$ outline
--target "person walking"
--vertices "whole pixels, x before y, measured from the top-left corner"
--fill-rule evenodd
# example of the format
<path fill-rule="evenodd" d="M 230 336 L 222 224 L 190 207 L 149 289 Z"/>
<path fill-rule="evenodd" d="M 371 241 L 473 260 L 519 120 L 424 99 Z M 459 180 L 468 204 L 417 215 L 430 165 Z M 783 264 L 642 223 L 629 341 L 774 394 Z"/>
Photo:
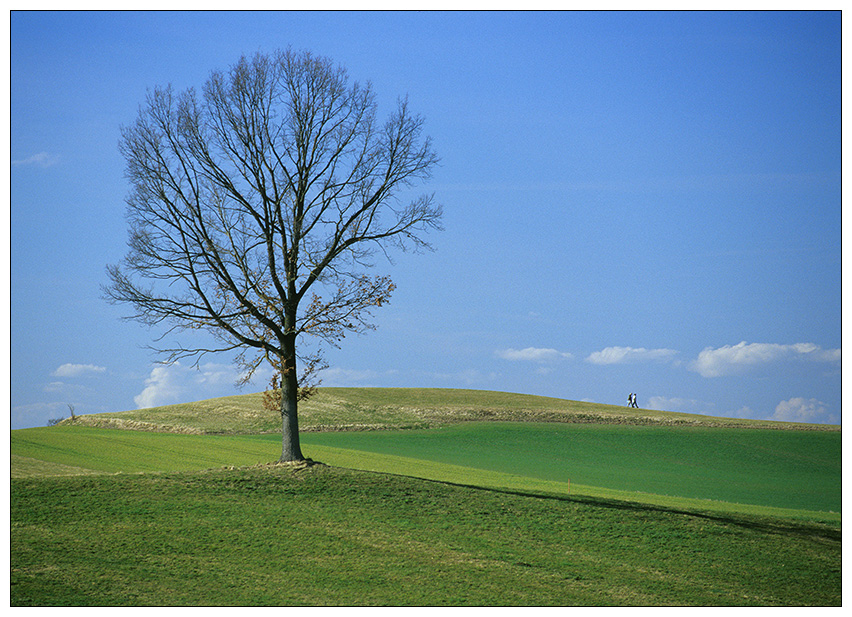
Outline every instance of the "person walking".
<path fill-rule="evenodd" d="M 638 408 L 637 400 L 637 396 L 634 392 L 632 395 L 632 402 L 631 406 L 634 408 Z"/>

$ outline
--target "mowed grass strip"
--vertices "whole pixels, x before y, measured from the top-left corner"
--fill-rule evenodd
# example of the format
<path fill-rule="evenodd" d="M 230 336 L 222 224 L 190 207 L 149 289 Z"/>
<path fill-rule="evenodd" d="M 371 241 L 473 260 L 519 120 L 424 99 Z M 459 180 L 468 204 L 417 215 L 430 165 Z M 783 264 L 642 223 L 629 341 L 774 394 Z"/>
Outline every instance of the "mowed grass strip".
<path fill-rule="evenodd" d="M 11 432 L 11 454 L 65 466 L 73 466 L 105 473 L 126 473 L 198 470 L 228 465 L 241 466 L 269 462 L 280 457 L 280 438 L 252 436 L 229 436 L 178 434 L 68 426 L 58 426 L 47 428 L 23 429 Z M 30 474 L 30 467 L 18 468 L 13 464 L 12 475 L 19 477 Z"/>
<path fill-rule="evenodd" d="M 744 516 L 724 516 L 682 512 L 587 497 L 535 496 L 474 488 L 397 476 L 316 466 L 297 472 L 276 466 L 180 473 L 15 479 L 11 481 L 11 605 L 164 606 L 203 605 L 762 605 L 838 606 L 841 602 L 841 540 L 837 527 Z"/>
<path fill-rule="evenodd" d="M 631 492 L 763 506 L 839 513 L 841 509 L 841 432 L 787 431 L 700 427 L 676 427 L 490 422 L 465 424 L 427 430 L 308 434 L 304 438 L 305 448 L 322 445 L 430 461 L 515 475 L 535 479 Z"/>
<path fill-rule="evenodd" d="M 566 496 L 598 498 L 677 510 L 708 514 L 715 513 L 734 513 L 829 523 L 840 525 L 842 514 L 804 509 L 781 508 L 751 504 L 733 503 L 710 499 L 687 498 L 636 491 L 618 490 L 566 481 L 553 481 L 478 468 L 467 467 L 420 459 L 363 451 L 312 445 L 309 450 L 312 456 L 331 465 L 350 469 L 394 474 L 467 486 L 542 496 Z"/>
<path fill-rule="evenodd" d="M 473 485 L 543 492 L 584 494 L 679 507 L 763 513 L 821 520 L 840 520 L 840 432 L 775 431 L 546 424 L 478 423 L 425 431 L 307 434 L 303 436 L 305 455 L 335 465 Z M 109 473 L 164 472 L 266 463 L 276 459 L 281 448 L 278 435 L 188 435 L 66 426 L 12 431 L 12 477 L 100 472 Z"/>

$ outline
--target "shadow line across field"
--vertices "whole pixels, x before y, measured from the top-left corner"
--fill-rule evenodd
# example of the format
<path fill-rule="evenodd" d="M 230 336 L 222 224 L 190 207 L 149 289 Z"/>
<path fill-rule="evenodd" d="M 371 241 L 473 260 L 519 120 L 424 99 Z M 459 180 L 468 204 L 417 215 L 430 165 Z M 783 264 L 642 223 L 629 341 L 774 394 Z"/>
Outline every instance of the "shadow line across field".
<path fill-rule="evenodd" d="M 423 481 L 459 487 L 479 491 L 567 503 L 583 504 L 595 507 L 634 512 L 649 512 L 698 518 L 720 524 L 734 526 L 764 533 L 798 538 L 820 544 L 840 544 L 842 540 L 842 532 L 839 525 L 835 526 L 826 523 L 786 521 L 757 515 L 724 514 L 645 503 L 628 501 L 594 496 L 569 495 L 485 486 L 441 480 L 422 478 Z M 401 475 L 388 472 L 374 471 L 370 473 L 390 475 Z"/>

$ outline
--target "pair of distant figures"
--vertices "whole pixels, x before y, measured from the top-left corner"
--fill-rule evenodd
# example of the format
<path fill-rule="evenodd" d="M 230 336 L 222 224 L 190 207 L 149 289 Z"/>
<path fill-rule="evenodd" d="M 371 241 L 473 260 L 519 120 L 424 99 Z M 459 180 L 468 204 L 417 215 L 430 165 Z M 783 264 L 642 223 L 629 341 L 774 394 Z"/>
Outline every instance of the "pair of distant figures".
<path fill-rule="evenodd" d="M 628 399 L 628 407 L 637 408 L 638 408 L 636 396 L 638 396 L 634 393 L 630 393 Z"/>

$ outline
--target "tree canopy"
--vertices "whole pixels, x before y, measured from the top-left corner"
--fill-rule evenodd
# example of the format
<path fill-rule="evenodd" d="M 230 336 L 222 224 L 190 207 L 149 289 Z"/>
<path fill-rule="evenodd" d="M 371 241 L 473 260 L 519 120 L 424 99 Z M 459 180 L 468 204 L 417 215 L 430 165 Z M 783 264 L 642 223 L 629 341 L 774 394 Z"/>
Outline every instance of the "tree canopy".
<path fill-rule="evenodd" d="M 336 346 L 347 333 L 371 330 L 371 311 L 388 301 L 395 287 L 388 275 L 368 276 L 377 255 L 387 257 L 390 247 L 405 250 L 429 247 L 424 234 L 441 227 L 442 209 L 429 194 L 409 198 L 411 187 L 428 178 L 437 161 L 430 139 L 422 136 L 423 118 L 411 112 L 404 98 L 383 124 L 377 120 L 377 103 L 370 85 L 350 84 L 346 69 L 308 52 L 288 50 L 242 58 L 227 71 L 213 71 L 200 93 L 193 88 L 177 93 L 170 86 L 151 89 L 134 123 L 122 129 L 120 148 L 132 188 L 128 198 L 129 252 L 121 264 L 108 266 L 107 299 L 135 307 L 131 318 L 166 328 L 162 339 L 179 330 L 206 330 L 218 344 L 202 347 L 194 344 L 159 348 L 165 361 L 239 349 L 237 359 L 246 381 L 264 361 L 272 367 L 281 386 L 282 461 L 303 459 L 298 438 L 297 402 L 323 361 L 318 347 L 304 343 L 309 337 Z"/>

